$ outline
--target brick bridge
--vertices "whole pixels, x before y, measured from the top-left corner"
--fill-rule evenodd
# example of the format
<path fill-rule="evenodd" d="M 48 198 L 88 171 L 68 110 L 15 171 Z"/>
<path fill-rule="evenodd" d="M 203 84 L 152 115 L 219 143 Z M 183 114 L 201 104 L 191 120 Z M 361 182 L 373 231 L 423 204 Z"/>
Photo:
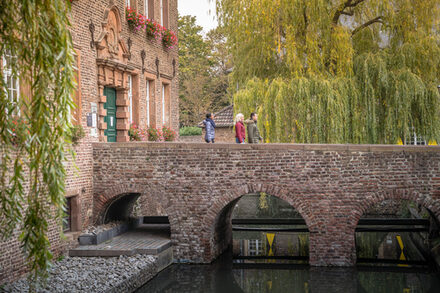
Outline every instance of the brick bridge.
<path fill-rule="evenodd" d="M 424 146 L 340 145 L 265 144 L 257 145 L 219 144 L 139 143 L 95 143 L 93 147 L 94 173 L 94 220 L 101 221 L 111 205 L 115 211 L 129 210 L 130 204 L 112 205 L 122 198 L 130 198 L 132 204 L 139 196 L 145 202 L 160 205 L 170 220 L 174 256 L 177 260 L 196 262 L 211 262 L 231 243 L 231 224 L 230 217 L 235 204 L 241 196 L 255 192 L 263 192 L 283 199 L 296 209 L 304 218 L 310 232 L 310 265 L 346 266 L 354 265 L 356 260 L 355 243 L 355 230 L 358 220 L 369 207 L 387 199 L 407 199 L 415 201 L 431 211 L 440 219 L 440 147 Z"/>

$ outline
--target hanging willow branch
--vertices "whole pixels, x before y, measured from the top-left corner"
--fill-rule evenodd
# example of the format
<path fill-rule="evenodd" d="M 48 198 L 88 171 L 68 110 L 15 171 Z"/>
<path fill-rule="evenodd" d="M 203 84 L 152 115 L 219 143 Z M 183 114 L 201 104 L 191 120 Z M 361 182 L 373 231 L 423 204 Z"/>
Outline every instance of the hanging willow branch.
<path fill-rule="evenodd" d="M 9 240 L 17 229 L 22 230 L 19 238 L 34 279 L 40 274 L 44 274 L 52 257 L 48 235 L 49 223 L 55 220 L 60 224 L 63 212 L 65 188 L 65 170 L 64 166 L 67 140 L 67 132 L 69 128 L 69 113 L 74 106 L 71 97 L 74 86 L 73 51 L 70 33 L 68 29 L 70 25 L 68 17 L 70 2 L 65 0 L 0 0 L 0 57 L 9 56 L 6 67 L 0 71 L 0 170 L 1 174 L 0 189 L 0 231 L 3 240 Z M 6 69 L 10 70 L 8 81 L 11 76 L 15 79 L 19 79 L 22 90 L 18 98 L 8 91 L 5 75 Z"/>

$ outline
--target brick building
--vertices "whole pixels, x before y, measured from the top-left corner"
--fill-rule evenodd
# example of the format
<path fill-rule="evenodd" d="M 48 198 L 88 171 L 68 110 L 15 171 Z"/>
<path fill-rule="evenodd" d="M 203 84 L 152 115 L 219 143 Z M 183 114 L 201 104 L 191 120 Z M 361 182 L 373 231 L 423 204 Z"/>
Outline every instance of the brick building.
<path fill-rule="evenodd" d="M 129 7 L 155 21 L 164 28 L 177 34 L 177 0 L 73 0 L 71 6 L 71 31 L 75 53 L 77 72 L 76 76 L 78 85 L 74 100 L 78 106 L 72 116 L 74 124 L 80 124 L 84 128 L 86 135 L 75 148 L 77 154 L 76 167 L 69 163 L 66 185 L 66 195 L 69 214 L 64 228 L 67 239 L 75 240 L 79 231 L 92 224 L 93 201 L 92 186 L 92 142 L 129 141 L 128 130 L 131 123 L 146 127 L 161 127 L 165 125 L 177 131 L 179 121 L 178 90 L 178 47 L 168 48 L 159 40 L 149 37 L 144 30 L 137 31 L 129 27 L 126 16 L 126 8 Z M 11 239 L 0 243 L 0 284 L 14 279 L 26 271 L 25 261 L 21 252 L 17 231 Z M 58 225 L 51 223 L 49 239 L 53 250 L 56 254 L 64 250 L 68 242 L 61 239 Z M 20 82 L 17 81 L 9 91 L 20 93 Z"/>

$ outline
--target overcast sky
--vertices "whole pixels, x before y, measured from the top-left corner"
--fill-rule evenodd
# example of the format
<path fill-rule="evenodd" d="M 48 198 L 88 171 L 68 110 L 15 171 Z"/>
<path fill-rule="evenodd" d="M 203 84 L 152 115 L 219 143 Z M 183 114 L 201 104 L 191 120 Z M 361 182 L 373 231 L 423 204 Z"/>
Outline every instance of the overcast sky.
<path fill-rule="evenodd" d="M 217 21 L 215 15 L 215 0 L 178 0 L 178 9 L 180 15 L 191 15 L 196 16 L 197 20 L 197 24 L 203 27 L 205 33 L 211 29 L 217 27 Z"/>

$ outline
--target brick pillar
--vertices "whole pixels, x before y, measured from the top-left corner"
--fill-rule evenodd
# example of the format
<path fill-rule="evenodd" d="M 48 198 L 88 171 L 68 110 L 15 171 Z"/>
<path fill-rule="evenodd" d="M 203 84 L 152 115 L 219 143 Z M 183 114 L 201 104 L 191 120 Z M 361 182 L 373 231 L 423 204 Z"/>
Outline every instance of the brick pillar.
<path fill-rule="evenodd" d="M 128 93 L 128 89 L 125 88 L 117 90 L 116 104 L 117 108 L 117 120 L 116 124 L 117 134 L 117 142 L 125 142 L 129 141 L 128 131 L 130 126 L 129 123 L 129 106 Z"/>
<path fill-rule="evenodd" d="M 311 266 L 354 266 L 356 261 L 355 240 L 354 232 L 339 221 L 338 225 L 332 221 L 324 227 L 309 227 L 310 234 L 309 235 L 309 252 L 310 256 L 309 261 Z"/>
<path fill-rule="evenodd" d="M 104 94 L 104 86 L 100 84 L 98 90 L 99 98 L 98 115 L 98 119 L 97 123 L 99 134 L 99 141 L 103 142 L 107 142 L 107 138 L 104 133 L 104 132 L 107 128 L 107 124 L 108 123 L 104 122 L 104 118 L 107 114 L 106 108 L 105 110 L 104 107 L 105 102 L 106 104 L 107 99 L 105 95 Z"/>

